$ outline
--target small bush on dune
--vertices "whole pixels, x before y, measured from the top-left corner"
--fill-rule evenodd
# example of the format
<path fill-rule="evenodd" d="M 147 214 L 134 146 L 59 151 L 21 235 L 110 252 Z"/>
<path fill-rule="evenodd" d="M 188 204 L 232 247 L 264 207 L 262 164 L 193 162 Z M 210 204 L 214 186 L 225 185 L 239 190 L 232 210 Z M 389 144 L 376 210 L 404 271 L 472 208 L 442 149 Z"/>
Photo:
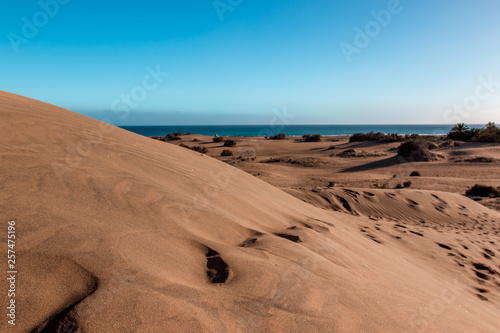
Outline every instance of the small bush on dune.
<path fill-rule="evenodd" d="M 477 141 L 481 142 L 500 143 L 500 128 L 495 125 L 495 123 L 491 122 L 487 124 L 485 129 L 481 130 L 477 136 Z"/>
<path fill-rule="evenodd" d="M 224 150 L 221 152 L 221 156 L 233 156 L 233 152 L 230 150 Z"/>
<path fill-rule="evenodd" d="M 492 197 L 490 198 L 496 197 L 500 197 L 500 187 L 494 188 L 496 187 L 483 185 L 476 184 L 470 189 L 466 191 L 466 195 L 485 197 Z"/>
<path fill-rule="evenodd" d="M 349 139 L 349 142 L 357 142 L 372 141 L 389 143 L 390 142 L 398 142 L 402 141 L 406 138 L 402 136 L 395 133 L 386 134 L 379 132 L 376 133 L 372 131 L 368 133 L 356 133 L 352 135 Z"/>
<path fill-rule="evenodd" d="M 193 150 L 200 153 L 207 153 L 208 151 L 208 149 L 204 146 L 195 146 L 191 148 L 193 149 L 191 150 Z"/>
<path fill-rule="evenodd" d="M 413 171 L 412 173 L 411 171 L 410 177 L 420 177 L 421 175 L 422 174 L 418 171 Z"/>
<path fill-rule="evenodd" d="M 177 133 L 171 133 L 167 134 L 165 138 L 167 139 L 165 140 L 172 141 L 176 140 L 180 140 L 183 138 L 179 137 L 183 134 L 178 134 L 183 132 L 179 132 Z"/>
<path fill-rule="evenodd" d="M 285 136 L 287 135 L 283 133 L 279 133 L 279 134 L 272 136 L 269 137 L 269 139 L 274 140 L 284 140 L 288 137 Z"/>
<path fill-rule="evenodd" d="M 156 140 L 165 141 L 166 141 L 166 138 L 161 136 L 152 136 L 151 138 Z"/>
<path fill-rule="evenodd" d="M 319 134 L 309 135 L 311 134 L 306 134 L 302 136 L 303 141 L 308 142 L 320 142 L 321 140 L 321 135 Z"/>
<path fill-rule="evenodd" d="M 213 138 L 213 142 L 215 143 L 219 143 L 224 141 L 225 140 L 224 137 L 220 136 L 216 136 L 214 137 Z"/>
<path fill-rule="evenodd" d="M 438 155 L 431 152 L 428 148 L 428 142 L 420 138 L 415 139 L 411 139 L 402 143 L 398 149 L 397 155 L 407 160 L 412 162 L 427 161 L 431 161 L 438 160 Z"/>
<path fill-rule="evenodd" d="M 227 147 L 232 147 L 236 146 L 236 141 L 235 141 L 231 139 L 228 139 L 224 141 L 224 146 Z"/>
<path fill-rule="evenodd" d="M 185 148 L 201 153 L 207 153 L 208 151 L 208 149 L 204 146 L 195 146 L 191 147 L 186 145 L 182 143 L 178 146 Z"/>

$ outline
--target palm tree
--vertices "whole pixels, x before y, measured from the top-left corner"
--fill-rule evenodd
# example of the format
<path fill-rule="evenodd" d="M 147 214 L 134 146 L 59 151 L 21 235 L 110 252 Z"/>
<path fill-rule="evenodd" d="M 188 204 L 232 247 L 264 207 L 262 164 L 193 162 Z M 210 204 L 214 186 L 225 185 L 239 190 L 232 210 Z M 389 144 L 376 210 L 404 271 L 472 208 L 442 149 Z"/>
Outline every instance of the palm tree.
<path fill-rule="evenodd" d="M 469 126 L 464 123 L 457 123 L 457 124 L 453 126 L 451 130 L 448 134 L 448 137 L 454 140 L 461 140 L 466 141 L 469 139 L 470 133 Z"/>
<path fill-rule="evenodd" d="M 469 129 L 468 125 L 467 125 L 464 123 L 457 123 L 457 124 L 453 126 L 451 131 L 457 133 L 462 134 L 468 131 Z"/>

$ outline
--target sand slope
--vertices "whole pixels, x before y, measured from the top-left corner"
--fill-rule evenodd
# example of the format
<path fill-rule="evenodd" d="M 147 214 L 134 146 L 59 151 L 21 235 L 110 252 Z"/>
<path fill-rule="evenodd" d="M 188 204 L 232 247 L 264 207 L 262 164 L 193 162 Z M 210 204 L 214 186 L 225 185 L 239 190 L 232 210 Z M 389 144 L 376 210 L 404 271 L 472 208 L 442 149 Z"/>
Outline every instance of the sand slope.
<path fill-rule="evenodd" d="M 0 209 L 5 231 L 7 221 L 13 219 L 17 222 L 18 316 L 15 329 L 7 325 L 5 318 L 0 322 L 0 332 L 59 331 L 73 327 L 86 332 L 167 332 L 190 331 L 235 332 L 293 331 L 366 332 L 473 332 L 496 332 L 500 330 L 498 240 L 489 246 L 490 258 L 481 260 L 488 268 L 476 268 L 485 278 L 467 276 L 443 247 L 436 244 L 435 237 L 446 237 L 451 250 L 455 248 L 453 233 L 444 235 L 431 227 L 426 237 L 417 236 L 407 245 L 386 233 L 378 243 L 360 230 L 360 225 L 369 229 L 378 227 L 372 218 L 314 207 L 250 175 L 219 161 L 183 148 L 139 136 L 63 109 L 1 91 L 0 96 Z M 480 299 L 475 288 L 486 284 L 488 301 Z M 498 220 L 498 213 L 487 210 L 489 221 Z M 6 236 L 2 230 L 1 248 L 6 249 Z M 6 294 L 2 291 L 0 301 L 6 305 Z M 2 270 L 6 272 L 6 261 L 2 260 Z M 446 198 L 448 205 L 458 199 Z M 378 218 L 388 218 L 377 210 Z"/>

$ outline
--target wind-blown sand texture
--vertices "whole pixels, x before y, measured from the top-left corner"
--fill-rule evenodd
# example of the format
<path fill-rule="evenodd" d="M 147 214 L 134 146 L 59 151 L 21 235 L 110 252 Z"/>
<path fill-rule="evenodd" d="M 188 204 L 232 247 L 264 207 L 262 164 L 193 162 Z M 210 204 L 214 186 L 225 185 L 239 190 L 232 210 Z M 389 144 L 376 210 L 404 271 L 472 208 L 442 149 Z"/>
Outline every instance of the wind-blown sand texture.
<path fill-rule="evenodd" d="M 203 154 L 134 134 L 60 108 L 12 94 L 0 92 L 0 151 L 1 181 L 0 208 L 4 230 L 8 220 L 15 220 L 17 228 L 18 314 L 16 328 L 10 327 L 4 317 L 0 322 L 0 332 L 63 332 L 75 329 L 84 332 L 291 332 L 498 332 L 500 328 L 500 249 L 498 233 L 500 214 L 458 194 L 420 190 L 384 190 L 335 188 L 314 192 L 289 188 L 291 195 L 241 170 Z M 0 300 L 5 310 L 7 284 L 3 280 Z M 2 230 L 1 248 L 6 249 L 6 236 Z M 6 260 L 1 260 L 2 270 L 6 271 Z"/>

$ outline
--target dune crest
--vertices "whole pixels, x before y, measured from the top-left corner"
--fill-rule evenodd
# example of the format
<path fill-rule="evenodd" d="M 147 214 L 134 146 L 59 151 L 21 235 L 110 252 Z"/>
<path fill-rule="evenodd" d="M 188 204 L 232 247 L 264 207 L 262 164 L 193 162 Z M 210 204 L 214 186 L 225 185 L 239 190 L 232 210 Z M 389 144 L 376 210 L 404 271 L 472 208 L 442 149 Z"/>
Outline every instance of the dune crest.
<path fill-rule="evenodd" d="M 19 275 L 18 300 L 20 312 L 15 332 L 62 330 L 69 325 L 85 332 L 163 332 L 186 331 L 247 332 L 318 331 L 361 332 L 498 332 L 500 328 L 499 242 L 493 239 L 487 248 L 473 229 L 466 240 L 488 255 L 482 258 L 470 247 L 471 255 L 458 245 L 457 235 L 430 228 L 421 235 L 397 230 L 395 219 L 401 219 L 400 215 L 387 216 L 381 210 L 376 218 L 365 213 L 373 208 L 366 197 L 354 204 L 349 196 L 342 197 L 358 216 L 316 207 L 290 195 L 242 171 L 200 153 L 140 136 L 57 107 L 13 94 L 0 92 L 0 152 L 1 178 L 0 208 L 4 222 L 15 220 L 18 227 Z M 402 217 L 408 209 L 408 200 L 418 200 L 409 195 L 399 198 Z M 448 205 L 460 205 L 458 198 L 443 196 Z M 498 213 L 489 210 L 489 219 L 498 221 Z M 0 332 L 12 330 L 2 319 Z M 6 295 L 2 292 L 1 303 L 5 304 Z M 3 249 L 7 238 L 2 238 Z"/>

